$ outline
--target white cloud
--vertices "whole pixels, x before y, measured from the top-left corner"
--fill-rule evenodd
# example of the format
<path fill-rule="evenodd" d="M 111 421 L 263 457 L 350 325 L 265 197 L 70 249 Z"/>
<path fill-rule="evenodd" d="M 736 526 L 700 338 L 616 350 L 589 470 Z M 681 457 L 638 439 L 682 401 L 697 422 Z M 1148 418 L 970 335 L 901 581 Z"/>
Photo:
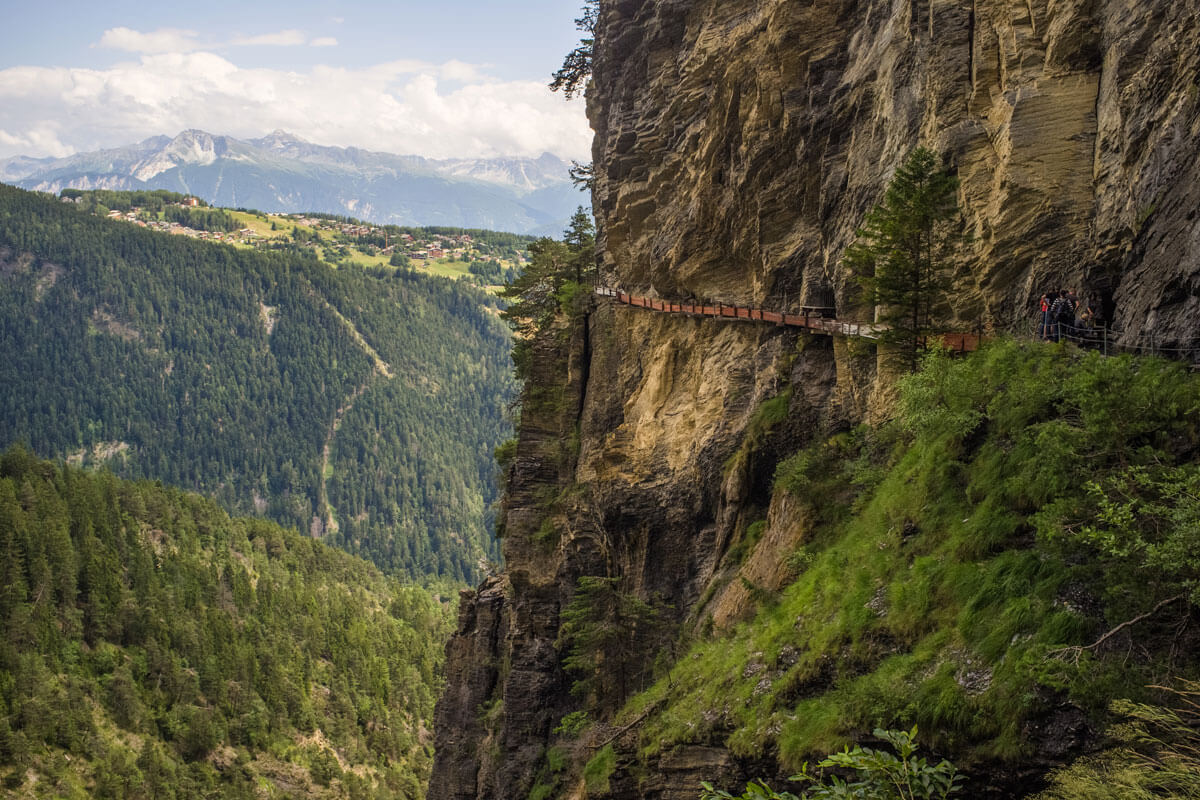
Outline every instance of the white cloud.
<path fill-rule="evenodd" d="M 477 157 L 503 155 L 536 155 L 547 151 L 586 161 L 591 139 L 580 100 L 568 104 L 538 81 L 503 81 L 491 78 L 480 67 L 453 61 L 441 65 L 409 60 L 387 62 L 360 69 L 319 66 L 305 72 L 242 68 L 227 59 L 209 52 L 143 54 L 140 60 L 101 70 L 66 68 L 16 67 L 0 70 L 0 157 L 56 155 L 126 144 L 152 136 L 193 128 L 241 137 L 255 137 L 280 127 L 316 143 L 436 157 Z"/>
<path fill-rule="evenodd" d="M 99 42 L 99 46 L 132 52 L 152 54 L 170 52 L 188 52 L 197 49 L 201 46 L 197 40 L 198 34 L 194 31 L 169 28 L 163 28 L 150 32 L 140 32 L 124 26 L 105 30 Z"/>
<path fill-rule="evenodd" d="M 276 32 L 251 36 L 235 36 L 229 43 L 238 46 L 293 46 L 304 45 L 307 41 L 307 37 L 300 30 L 290 29 Z"/>
<path fill-rule="evenodd" d="M 147 33 L 124 27 L 116 27 L 105 31 L 96 46 L 144 54 L 184 53 L 221 46 L 214 42 L 207 45 L 199 41 L 197 31 L 169 28 L 163 28 Z M 274 32 L 253 35 L 243 34 L 232 36 L 223 46 L 301 46 L 328 47 L 338 45 L 337 39 L 329 36 L 310 38 L 298 29 L 286 29 Z"/>
<path fill-rule="evenodd" d="M 13 134 L 0 128 L 0 151 L 8 151 L 14 153 L 34 153 L 40 156 L 64 157 L 75 152 L 59 140 L 55 126 L 43 123 L 32 127 L 19 134 Z"/>
<path fill-rule="evenodd" d="M 451 60 L 441 65 L 439 71 L 440 76 L 446 80 L 464 82 L 472 82 L 485 79 L 479 67 L 456 60 Z"/>

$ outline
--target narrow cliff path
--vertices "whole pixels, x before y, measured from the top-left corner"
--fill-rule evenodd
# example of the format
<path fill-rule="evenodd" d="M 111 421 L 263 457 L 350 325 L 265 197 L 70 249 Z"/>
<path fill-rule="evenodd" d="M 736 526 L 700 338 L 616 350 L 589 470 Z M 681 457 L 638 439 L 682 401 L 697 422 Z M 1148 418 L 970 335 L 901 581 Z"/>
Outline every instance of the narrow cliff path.
<path fill-rule="evenodd" d="M 629 294 L 609 287 L 597 287 L 594 294 L 629 306 L 664 313 L 671 313 L 733 321 L 762 322 L 801 328 L 812 334 L 837 335 L 875 340 L 888 327 L 884 324 L 843 322 L 827 315 L 834 311 L 830 307 L 802 307 L 800 313 L 781 312 L 733 305 L 681 303 Z M 1068 341 L 1084 348 L 1097 351 L 1107 356 L 1130 354 L 1141 356 L 1157 356 L 1189 363 L 1193 370 L 1200 371 L 1200 347 L 1167 347 L 1149 337 L 1149 343 L 1122 344 L 1116 338 L 1122 331 L 1102 326 L 1085 329 L 1063 327 L 1054 334 L 1054 340 Z M 943 332 L 932 335 L 949 350 L 962 353 L 975 351 L 989 338 L 976 333 Z M 1013 332 L 1018 338 L 1037 339 L 1048 338 L 1034 334 L 1031 320 L 1031 328 Z"/>
<path fill-rule="evenodd" d="M 843 322 L 826 315 L 834 311 L 830 307 L 803 307 L 799 314 L 733 305 L 682 303 L 633 295 L 608 287 L 597 287 L 595 294 L 629 306 L 660 312 L 720 319 L 730 321 L 762 322 L 800 328 L 815 334 L 844 336 L 876 340 L 888 326 L 876 323 Z M 970 352 L 979 348 L 982 336 L 969 333 L 940 333 L 935 335 L 948 349 L 958 352 Z"/>

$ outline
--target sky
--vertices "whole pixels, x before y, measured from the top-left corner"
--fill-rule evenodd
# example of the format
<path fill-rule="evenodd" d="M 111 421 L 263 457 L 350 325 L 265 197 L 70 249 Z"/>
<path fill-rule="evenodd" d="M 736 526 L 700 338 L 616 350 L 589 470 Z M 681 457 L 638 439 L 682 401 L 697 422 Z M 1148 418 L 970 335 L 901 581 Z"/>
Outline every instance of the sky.
<path fill-rule="evenodd" d="M 591 137 L 580 98 L 569 102 L 546 87 L 550 77 L 582 35 L 574 28 L 582 0 L 523 0 L 509 4 L 488 0 L 227 2 L 215 0 L 194 3 L 55 0 L 0 0 L 0 156 L 56 157 L 132 143 L 193 128 L 240 138 L 256 138 L 280 129 L 319 144 L 443 158 L 456 157 L 536 156 L 548 151 L 567 159 L 588 160 Z"/>

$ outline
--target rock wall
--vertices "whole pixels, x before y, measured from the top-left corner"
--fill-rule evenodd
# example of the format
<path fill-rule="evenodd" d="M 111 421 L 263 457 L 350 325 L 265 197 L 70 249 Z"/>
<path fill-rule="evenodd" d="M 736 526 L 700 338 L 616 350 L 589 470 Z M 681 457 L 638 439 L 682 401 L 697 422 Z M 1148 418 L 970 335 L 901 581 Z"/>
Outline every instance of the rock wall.
<path fill-rule="evenodd" d="M 1189 3 L 1026 0 L 754 2 L 738 0 L 636 2 L 603 3 L 589 108 L 595 131 L 596 203 L 604 263 L 612 279 L 630 289 L 731 301 L 824 303 L 833 295 L 842 315 L 853 314 L 850 277 L 839 266 L 840 255 L 902 157 L 920 142 L 937 148 L 957 167 L 962 183 L 960 199 L 974 242 L 962 259 L 955 310 L 961 323 L 1003 330 L 1032 319 L 1031 306 L 1043 290 L 1068 286 L 1099 295 L 1130 343 L 1153 328 L 1159 338 L 1178 344 L 1200 344 L 1195 319 L 1200 307 L 1200 221 L 1195 217 L 1200 123 L 1200 9 Z"/>
<path fill-rule="evenodd" d="M 594 199 L 603 282 L 644 294 L 765 306 L 836 305 L 842 319 L 867 318 L 839 258 L 863 215 L 879 199 L 895 165 L 919 142 L 939 148 L 959 171 L 963 212 L 973 238 L 956 273 L 956 322 L 995 331 L 1031 326 L 1033 304 L 1044 289 L 1069 286 L 1095 295 L 1129 344 L 1200 346 L 1200 100 L 1200 6 L 1163 0 L 934 0 L 601 0 L 588 108 L 594 131 Z M 802 539 L 805 522 L 769 496 L 774 465 L 819 432 L 867 419 L 887 404 L 872 359 L 844 340 L 808 339 L 769 326 L 680 318 L 600 303 L 582 321 L 539 342 L 502 514 L 506 571 L 465 598 L 458 632 L 448 648 L 448 685 L 439 708 L 432 798 L 525 798 L 544 776 L 545 753 L 560 717 L 575 707 L 555 644 L 559 614 L 581 575 L 617 576 L 625 590 L 669 604 L 678 621 L 696 620 L 699 602 L 718 624 L 736 621 L 748 605 L 736 587 L 708 591 L 749 521 L 769 515 L 771 531 Z M 676 752 L 638 779 L 624 770 L 608 791 L 612 797 L 695 797 L 697 776 L 769 775 L 769 766 L 741 764 L 720 749 Z M 756 581 L 778 582 L 777 556 L 795 543 L 768 538 L 746 563 Z M 755 411 L 790 385 L 787 421 L 756 439 Z"/>
<path fill-rule="evenodd" d="M 600 304 L 574 327 L 557 330 L 537 346 L 536 369 L 526 385 L 516 455 L 509 470 L 502 520 L 506 573 L 490 578 L 474 593 L 465 593 L 457 632 L 448 646 L 447 687 L 437 711 L 438 755 L 429 789 L 430 798 L 525 798 L 537 781 L 554 726 L 577 706 L 556 645 L 559 611 L 571 598 L 579 576 L 619 576 L 622 588 L 670 607 L 677 621 L 686 618 L 719 567 L 721 554 L 767 504 L 775 460 L 827 425 L 834 374 L 834 351 L 829 340 L 815 340 L 797 357 L 797 334 L 770 327 L 668 317 Z M 792 394 L 788 421 L 767 446 L 730 463 L 758 406 L 793 382 L 811 387 Z"/>

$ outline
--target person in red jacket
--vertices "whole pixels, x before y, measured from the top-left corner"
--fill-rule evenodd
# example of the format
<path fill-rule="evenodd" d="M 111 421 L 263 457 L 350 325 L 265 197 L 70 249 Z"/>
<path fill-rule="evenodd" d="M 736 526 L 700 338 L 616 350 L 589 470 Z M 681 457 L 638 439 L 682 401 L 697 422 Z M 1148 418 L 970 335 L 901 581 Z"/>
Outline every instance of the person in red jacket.
<path fill-rule="evenodd" d="M 1047 292 L 1042 295 L 1039 302 L 1040 308 L 1040 319 L 1037 336 L 1041 339 L 1046 340 L 1050 339 L 1051 325 L 1050 310 L 1054 293 Z"/>

